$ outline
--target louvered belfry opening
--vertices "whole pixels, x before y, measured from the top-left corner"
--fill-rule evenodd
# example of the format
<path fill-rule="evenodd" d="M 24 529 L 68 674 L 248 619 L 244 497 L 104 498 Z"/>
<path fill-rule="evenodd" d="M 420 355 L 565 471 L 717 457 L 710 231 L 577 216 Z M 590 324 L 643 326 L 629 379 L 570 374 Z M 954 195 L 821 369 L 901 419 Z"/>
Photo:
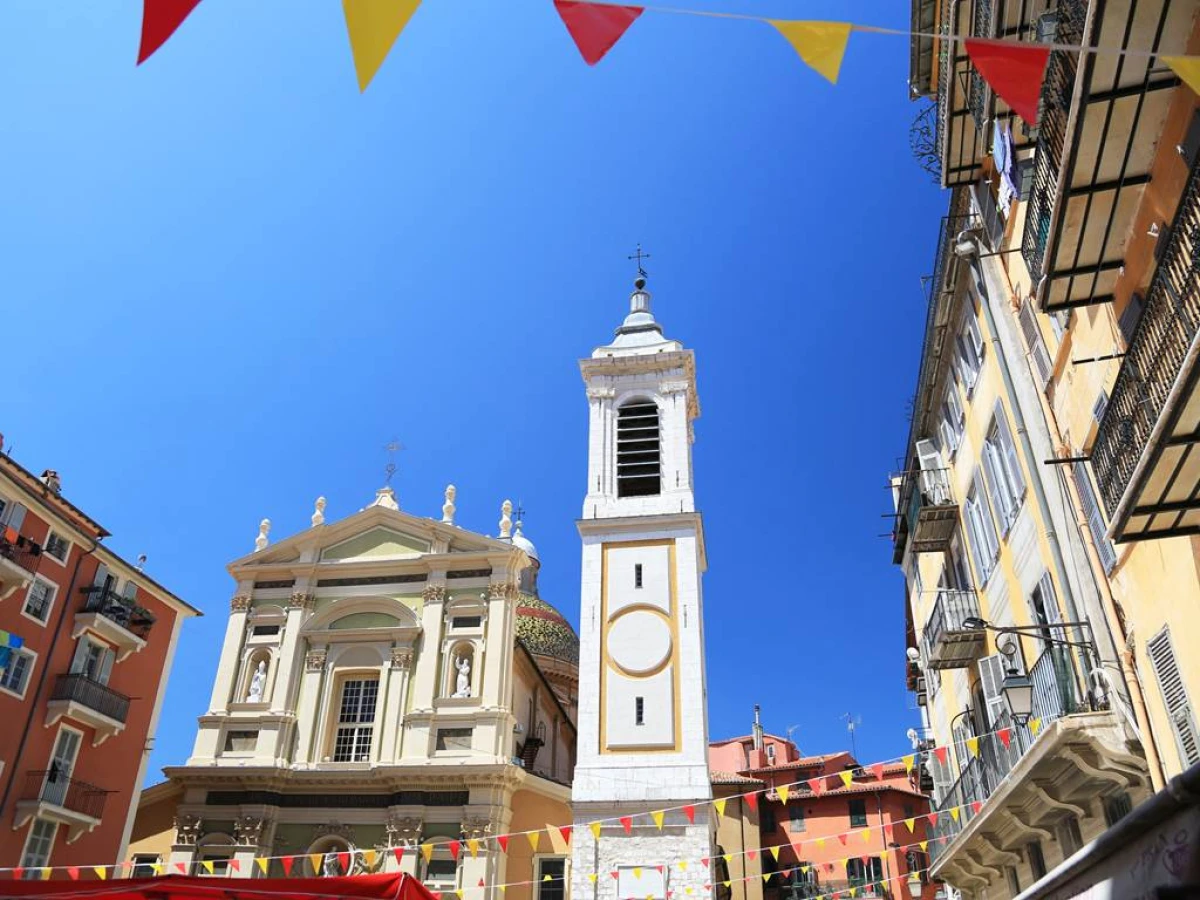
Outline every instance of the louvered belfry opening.
<path fill-rule="evenodd" d="M 617 425 L 617 479 L 618 497 L 630 497 L 658 495 L 661 488 L 659 411 L 656 403 L 648 399 L 636 399 L 619 407 Z"/>

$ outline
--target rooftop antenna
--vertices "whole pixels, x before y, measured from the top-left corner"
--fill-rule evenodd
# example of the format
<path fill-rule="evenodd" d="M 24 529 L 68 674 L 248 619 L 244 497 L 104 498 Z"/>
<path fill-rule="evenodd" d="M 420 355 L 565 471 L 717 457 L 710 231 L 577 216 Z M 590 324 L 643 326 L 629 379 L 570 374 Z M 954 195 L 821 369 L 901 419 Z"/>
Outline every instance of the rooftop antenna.
<path fill-rule="evenodd" d="M 794 742 L 792 737 L 793 733 L 801 727 L 798 723 L 788 726 L 785 733 L 788 741 L 796 746 L 797 754 L 802 756 L 800 749 Z"/>
<path fill-rule="evenodd" d="M 846 722 L 852 746 L 852 755 L 857 760 L 856 740 L 855 736 L 857 727 L 862 724 L 861 717 L 853 715 L 847 711 L 842 717 Z"/>
<path fill-rule="evenodd" d="M 395 458 L 396 454 L 404 449 L 403 445 L 394 438 L 384 448 L 388 455 L 388 462 L 385 467 L 385 484 L 389 486 L 392 479 L 397 469 Z"/>

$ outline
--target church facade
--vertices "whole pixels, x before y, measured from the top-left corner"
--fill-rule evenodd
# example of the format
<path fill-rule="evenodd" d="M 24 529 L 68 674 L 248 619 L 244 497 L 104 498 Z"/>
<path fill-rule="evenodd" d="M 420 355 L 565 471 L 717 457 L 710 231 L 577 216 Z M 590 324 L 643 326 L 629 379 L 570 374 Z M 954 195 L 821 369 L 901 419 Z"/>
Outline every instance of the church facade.
<path fill-rule="evenodd" d="M 281 857 L 294 855 L 297 874 L 407 870 L 436 890 L 472 888 L 518 882 L 506 896 L 533 897 L 532 883 L 556 885 L 565 893 L 567 848 L 514 842 L 503 852 L 489 837 L 570 822 L 569 787 L 574 767 L 578 640 L 569 624 L 537 594 L 538 552 L 510 520 L 511 504 L 504 503 L 499 539 L 455 527 L 453 489 L 448 489 L 441 521 L 401 512 L 392 489 L 384 487 L 367 509 L 328 525 L 319 500 L 311 528 L 270 545 L 265 521 L 255 552 L 228 566 L 236 584 L 209 710 L 201 719 L 192 755 L 185 765 L 165 770 L 172 789 L 147 792 L 172 807 L 170 836 L 134 829 L 133 862 L 147 868 L 220 875 L 283 875 Z M 449 841 L 478 841 L 476 853 L 451 854 Z M 144 822 L 167 821 L 162 810 L 145 809 Z M 253 860 L 271 856 L 267 874 Z"/>

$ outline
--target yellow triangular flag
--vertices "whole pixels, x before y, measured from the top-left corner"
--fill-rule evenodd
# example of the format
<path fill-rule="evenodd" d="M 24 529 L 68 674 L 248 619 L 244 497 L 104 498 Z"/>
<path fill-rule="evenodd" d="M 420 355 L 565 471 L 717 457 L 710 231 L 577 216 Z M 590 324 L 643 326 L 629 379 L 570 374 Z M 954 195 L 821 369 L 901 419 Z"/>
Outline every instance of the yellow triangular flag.
<path fill-rule="evenodd" d="M 691 887 L 687 887 L 686 889 L 685 887 L 685 893 L 689 895 L 693 894 L 695 890 Z"/>
<path fill-rule="evenodd" d="M 776 790 L 781 800 L 785 805 L 788 801 L 790 792 L 788 785 L 779 785 Z"/>
<path fill-rule="evenodd" d="M 463 900 L 464 894 L 463 889 L 455 889 L 455 893 L 459 899 L 459 900 Z"/>
<path fill-rule="evenodd" d="M 769 872 L 762 873 L 762 878 L 764 883 L 768 882 L 770 878 L 773 873 Z"/>
<path fill-rule="evenodd" d="M 40 874 L 41 880 L 49 880 L 51 873 L 51 868 L 47 867 L 42 867 Z"/>
<path fill-rule="evenodd" d="M 848 23 L 834 22 L 769 20 L 771 24 L 787 39 L 794 49 L 807 64 L 832 83 L 836 84 L 852 25 Z"/>
<path fill-rule="evenodd" d="M 1029 725 L 1033 736 L 1036 737 L 1041 729 L 1042 725 L 1042 719 L 1040 718 L 1034 718 L 1029 721 Z"/>
<path fill-rule="evenodd" d="M 373 850 L 363 850 L 362 853 L 365 864 L 369 868 L 373 868 L 375 864 L 377 856 L 377 851 Z"/>
<path fill-rule="evenodd" d="M 201 863 L 204 868 L 210 875 L 214 874 L 214 864 L 212 860 L 201 860 Z"/>
<path fill-rule="evenodd" d="M 915 818 L 911 818 L 904 820 L 905 827 L 907 827 L 911 834 L 915 833 Z"/>
<path fill-rule="evenodd" d="M 714 801 L 714 805 L 717 811 L 720 816 L 724 816 L 727 801 L 724 799 L 718 799 Z"/>
<path fill-rule="evenodd" d="M 960 810 L 958 807 L 950 808 L 950 813 L 954 821 L 958 823 L 960 816 Z"/>
<path fill-rule="evenodd" d="M 254 862 L 258 867 L 264 876 L 268 874 L 269 860 L 266 858 L 255 858 Z"/>
<path fill-rule="evenodd" d="M 845 770 L 838 773 L 844 786 L 848 788 L 852 783 L 853 775 L 852 771 Z"/>
<path fill-rule="evenodd" d="M 722 857 L 724 861 L 725 861 L 727 865 L 731 862 L 732 858 L 732 854 L 724 854 Z"/>
<path fill-rule="evenodd" d="M 769 850 L 774 858 L 777 863 L 779 857 L 780 847 L 776 845 L 769 848 Z"/>
<path fill-rule="evenodd" d="M 530 845 L 534 853 L 537 853 L 541 831 L 532 831 L 527 833 L 527 837 Z"/>
<path fill-rule="evenodd" d="M 602 827 L 600 822 L 594 822 L 590 823 L 589 827 L 595 839 L 599 841 L 601 834 L 601 829 Z"/>
<path fill-rule="evenodd" d="M 587 873 L 587 877 L 590 882 L 594 884 L 597 880 L 597 873 Z"/>
<path fill-rule="evenodd" d="M 966 745 L 970 753 L 974 758 L 979 756 L 979 737 L 971 737 L 966 739 Z"/>
<path fill-rule="evenodd" d="M 906 769 L 906 773 L 910 776 L 915 764 L 915 755 L 908 755 L 903 757 L 903 762 Z"/>
<path fill-rule="evenodd" d="M 867 829 L 863 829 L 860 833 L 863 839 L 864 843 L 870 843 L 870 830 L 868 827 Z"/>
<path fill-rule="evenodd" d="M 633 871 L 635 879 L 640 879 L 642 875 L 642 871 L 641 867 L 634 867 Z"/>
<path fill-rule="evenodd" d="M 479 849 L 479 841 L 476 839 L 468 839 L 467 844 L 471 857 L 476 859 Z"/>
<path fill-rule="evenodd" d="M 850 889 L 850 893 L 851 897 L 856 897 L 857 895 L 857 887 L 851 887 Z"/>
<path fill-rule="evenodd" d="M 163 865 L 159 863 L 152 863 L 151 866 L 152 869 L 156 875 L 161 875 L 164 869 Z"/>
<path fill-rule="evenodd" d="M 1200 57 L 1174 56 L 1164 56 L 1159 56 L 1159 61 L 1169 66 L 1194 93 L 1200 93 Z"/>
<path fill-rule="evenodd" d="M 105 880 L 107 877 L 107 867 L 103 866 L 97 866 L 92 869 L 100 880 Z"/>
<path fill-rule="evenodd" d="M 657 828 L 661 830 L 663 826 L 665 816 L 665 812 L 660 810 L 661 811 L 653 811 L 651 814 Z"/>
<path fill-rule="evenodd" d="M 922 840 L 919 844 L 923 852 L 927 851 L 928 841 L 926 840 Z"/>
<path fill-rule="evenodd" d="M 433 844 L 428 842 L 427 842 L 420 845 L 420 850 L 426 863 L 428 864 L 431 858 L 433 851 Z"/>
<path fill-rule="evenodd" d="M 321 853 L 316 853 L 314 854 L 309 854 L 307 858 L 309 859 L 314 875 L 321 876 L 322 863 L 325 855 Z M 432 853 L 432 846 L 430 851 Z"/>
<path fill-rule="evenodd" d="M 399 35 L 419 6 L 421 0 L 343 0 L 344 14 L 360 90 L 365 90 L 381 66 Z"/>
<path fill-rule="evenodd" d="M 816 842 L 819 848 L 824 848 L 825 844 L 825 838 L 816 838 Z"/>
<path fill-rule="evenodd" d="M 551 881 L 552 879 L 550 875 L 546 874 L 545 876 L 544 874 L 542 881 L 544 882 Z"/>
<path fill-rule="evenodd" d="M 678 866 L 681 871 L 687 871 L 687 860 L 681 860 L 678 862 Z"/>
<path fill-rule="evenodd" d="M 506 895 L 507 885 L 505 884 L 497 885 L 502 895 Z"/>
<path fill-rule="evenodd" d="M 729 888 L 731 884 L 731 881 L 727 880 L 722 882 L 723 886 L 727 888 Z"/>
<path fill-rule="evenodd" d="M 811 869 L 811 865 L 802 865 L 800 868 L 803 874 L 807 874 Z"/>

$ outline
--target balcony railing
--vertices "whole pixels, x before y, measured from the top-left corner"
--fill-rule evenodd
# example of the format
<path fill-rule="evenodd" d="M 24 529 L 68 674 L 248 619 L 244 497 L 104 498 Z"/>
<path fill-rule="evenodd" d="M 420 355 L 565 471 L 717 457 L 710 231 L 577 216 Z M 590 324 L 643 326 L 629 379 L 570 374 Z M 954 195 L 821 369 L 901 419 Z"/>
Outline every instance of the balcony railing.
<path fill-rule="evenodd" d="M 46 771 L 32 771 L 27 773 L 24 800 L 39 802 L 94 819 L 100 819 L 103 813 L 108 791 L 88 783 L 59 774 L 54 769 Z"/>
<path fill-rule="evenodd" d="M 980 611 L 977 597 L 974 591 L 942 589 L 938 591 L 934 607 L 923 632 L 924 657 L 927 667 L 934 669 L 964 668 L 983 654 L 986 644 L 985 631 L 980 628 L 968 628 L 963 624 L 967 618 L 980 618 Z"/>
<path fill-rule="evenodd" d="M 1103 502 L 1110 518 L 1116 514 L 1153 432 L 1167 404 L 1168 398 L 1200 329 L 1200 161 L 1191 170 L 1168 241 L 1151 282 L 1140 319 L 1133 334 L 1092 448 L 1091 459 Z"/>
<path fill-rule="evenodd" d="M 957 527 L 959 514 L 949 483 L 949 470 L 943 469 L 918 470 L 903 473 L 898 502 L 897 530 L 894 536 L 895 554 L 902 556 L 905 541 L 911 542 L 913 553 L 942 551 L 947 549 Z"/>
<path fill-rule="evenodd" d="M 64 674 L 58 676 L 50 700 L 55 701 L 73 701 L 81 704 L 96 712 L 122 723 L 127 720 L 130 698 L 82 674 Z"/>
<path fill-rule="evenodd" d="M 836 893 L 849 899 L 851 888 L 855 889 L 857 898 L 887 898 L 891 897 L 882 875 L 878 882 L 871 882 L 867 888 L 863 879 L 835 880 L 829 881 L 784 883 L 780 890 L 781 900 L 807 900 L 811 898 L 828 897 Z"/>
<path fill-rule="evenodd" d="M 97 587 L 83 587 L 88 598 L 81 612 L 88 613 L 96 613 L 102 616 L 140 638 L 146 640 L 156 620 L 149 611 L 122 596 L 110 587 Z"/>
<path fill-rule="evenodd" d="M 19 534 L 14 537 L 11 533 L 0 532 L 0 556 L 14 563 L 30 573 L 36 573 L 42 551 L 41 545 Z"/>
<path fill-rule="evenodd" d="M 1032 188 L 1022 241 L 1022 257 L 1036 285 L 1043 275 L 1043 262 L 1049 240 L 1052 216 L 1055 206 L 1077 69 L 1075 52 L 1056 50 L 1051 53 L 1041 94 Z M 1056 43 L 1080 44 L 1087 6 L 1080 0 L 1061 0 L 1058 7 Z"/>

